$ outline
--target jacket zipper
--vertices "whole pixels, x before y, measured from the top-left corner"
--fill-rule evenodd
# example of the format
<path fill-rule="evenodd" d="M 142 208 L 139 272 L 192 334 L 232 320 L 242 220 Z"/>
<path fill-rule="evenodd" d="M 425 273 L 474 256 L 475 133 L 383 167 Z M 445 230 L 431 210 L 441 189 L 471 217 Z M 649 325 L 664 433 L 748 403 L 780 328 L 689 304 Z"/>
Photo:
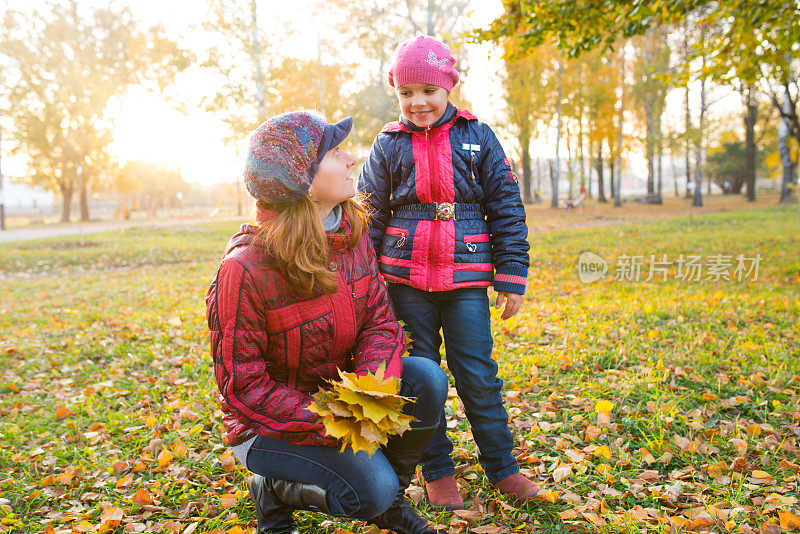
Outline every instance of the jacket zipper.
<path fill-rule="evenodd" d="M 434 205 L 434 218 L 432 222 L 431 242 L 429 258 L 428 279 L 428 291 L 433 292 L 433 279 L 435 251 L 437 227 L 436 208 L 438 204 L 436 177 L 434 171 L 434 164 L 433 151 L 431 145 L 431 140 L 429 136 L 430 125 L 425 131 L 428 154 L 429 166 L 429 177 L 431 181 L 431 194 Z"/>

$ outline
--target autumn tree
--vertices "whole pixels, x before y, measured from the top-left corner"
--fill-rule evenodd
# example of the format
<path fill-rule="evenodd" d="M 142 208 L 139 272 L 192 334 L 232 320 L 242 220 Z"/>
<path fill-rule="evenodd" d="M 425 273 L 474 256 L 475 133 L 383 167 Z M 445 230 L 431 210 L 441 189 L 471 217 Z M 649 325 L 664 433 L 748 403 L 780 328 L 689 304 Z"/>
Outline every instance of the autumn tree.
<path fill-rule="evenodd" d="M 703 27 L 718 25 L 722 30 L 707 41 L 701 39 L 698 47 L 704 60 L 698 78 L 702 86 L 709 76 L 733 76 L 743 88 L 757 82 L 767 94 L 783 121 L 784 139 L 791 137 L 800 142 L 800 120 L 797 109 L 799 97 L 800 65 L 796 59 L 796 46 L 800 39 L 800 6 L 798 2 L 782 0 L 745 0 L 734 2 L 713 2 L 709 0 L 665 0 L 658 2 L 609 2 L 595 1 L 567 3 L 557 0 L 522 0 L 508 5 L 504 14 L 491 24 L 490 29 L 478 33 L 485 39 L 497 39 L 501 36 L 512 36 L 523 23 L 529 30 L 520 39 L 522 48 L 531 48 L 548 39 L 555 39 L 559 47 L 573 56 L 595 48 L 609 48 L 619 37 L 626 38 L 645 33 L 648 29 L 667 24 L 688 23 L 687 17 L 697 11 L 702 17 Z M 781 202 L 790 198 L 794 170 L 786 142 L 781 142 L 784 161 L 783 191 Z M 698 182 L 702 168 L 702 130 L 701 124 L 698 149 L 695 155 L 695 203 L 703 203 Z M 748 166 L 752 166 L 753 144 L 748 142 Z M 701 52 L 706 46 L 713 54 Z M 705 104 L 701 102 L 701 115 Z"/>
<path fill-rule="evenodd" d="M 632 45 L 636 53 L 632 69 L 633 77 L 632 95 L 634 115 L 644 127 L 644 141 L 647 164 L 647 193 L 656 197 L 657 203 L 661 203 L 661 175 L 656 157 L 662 152 L 662 118 L 666 105 L 666 98 L 670 83 L 669 79 L 671 50 L 666 44 L 668 37 L 668 27 L 662 26 L 651 30 L 645 34 L 632 39 Z"/>
<path fill-rule="evenodd" d="M 276 22 L 269 19 L 269 12 L 261 10 L 256 0 L 209 0 L 209 16 L 203 26 L 212 44 L 202 66 L 219 81 L 205 104 L 206 109 L 216 114 L 228 127 L 227 141 L 235 143 L 247 138 L 250 132 L 270 116 L 297 109 L 315 109 L 332 118 L 351 114 L 354 107 L 353 100 L 342 88 L 353 65 L 340 63 L 325 63 L 319 55 L 315 58 L 300 58 L 285 54 L 287 39 L 291 36 L 288 30 L 275 31 L 265 26 L 265 21 Z"/>
<path fill-rule="evenodd" d="M 200 64 L 210 72 L 214 74 L 218 83 L 204 103 L 207 110 L 214 112 L 229 128 L 228 140 L 233 142 L 243 139 L 262 122 L 266 119 L 275 108 L 269 105 L 269 92 L 279 92 L 269 85 L 268 74 L 277 63 L 277 56 L 271 47 L 279 47 L 282 35 L 270 35 L 270 42 L 266 42 L 260 22 L 257 0 L 208 0 L 208 17 L 203 26 L 210 43 L 207 54 Z"/>
<path fill-rule="evenodd" d="M 800 38 L 800 25 L 796 24 L 800 16 L 800 7 L 797 3 L 777 0 L 746 0 L 742 2 L 722 4 L 718 9 L 718 17 L 721 21 L 721 30 L 716 33 L 708 46 L 714 51 L 710 71 L 715 78 L 736 88 L 742 97 L 744 114 L 747 184 L 747 196 L 750 201 L 755 200 L 755 177 L 756 157 L 755 126 L 757 121 L 759 93 L 765 95 L 779 115 L 779 136 L 777 140 L 783 168 L 781 202 L 789 200 L 793 194 L 789 185 L 794 181 L 795 165 L 788 151 L 788 139 L 793 138 L 796 143 L 800 143 L 800 124 L 797 107 L 799 98 L 800 66 L 796 58 L 797 52 L 796 45 Z"/>
<path fill-rule="evenodd" d="M 10 106 L 8 112 L 13 122 L 14 151 L 27 155 L 29 172 L 24 181 L 34 185 L 59 192 L 62 198 L 62 221 L 69 221 L 72 197 L 77 192 L 80 198 L 80 218 L 88 220 L 88 193 L 109 171 L 110 162 L 105 149 L 111 141 L 111 124 L 103 114 L 108 101 L 130 85 L 148 82 L 163 88 L 188 62 L 188 55 L 163 36 L 161 27 L 140 28 L 128 8 L 80 9 L 76 0 L 49 3 L 46 9 L 6 13 L 0 53 L 10 66 L 5 69 L 5 85 Z"/>
<path fill-rule="evenodd" d="M 503 56 L 507 74 L 503 80 L 508 121 L 516 133 L 522 171 L 522 192 L 524 202 L 531 202 L 532 176 L 530 146 L 532 138 L 538 130 L 540 125 L 548 123 L 552 115 L 553 104 L 555 100 L 553 77 L 553 51 L 544 44 L 524 54 L 519 54 L 514 41 L 505 39 Z"/>
<path fill-rule="evenodd" d="M 354 133 L 354 140 L 368 147 L 385 123 L 397 119 L 398 113 L 396 98 L 390 91 L 386 78 L 394 50 L 399 43 L 420 34 L 426 34 L 442 39 L 452 50 L 457 60 L 456 68 L 463 77 L 466 73 L 467 63 L 460 51 L 464 41 L 457 36 L 466 29 L 466 15 L 471 2 L 467 0 L 440 0 L 436 2 L 428 0 L 335 0 L 318 2 L 318 9 L 332 16 L 340 33 L 348 38 L 342 48 L 342 55 L 363 57 L 356 70 L 361 81 L 359 90 L 354 93 L 355 105 L 353 111 L 354 121 L 360 126 Z M 467 104 L 459 84 L 451 91 L 450 99 L 462 107 Z"/>
<path fill-rule="evenodd" d="M 584 90 L 587 114 L 587 133 L 589 145 L 589 153 L 593 155 L 595 171 L 597 175 L 598 189 L 598 201 L 607 202 L 605 194 L 605 172 L 604 149 L 606 142 L 615 130 L 613 119 L 616 96 L 614 91 L 618 81 L 615 75 L 615 71 L 608 57 L 595 50 L 582 56 L 586 69 L 587 84 Z"/>

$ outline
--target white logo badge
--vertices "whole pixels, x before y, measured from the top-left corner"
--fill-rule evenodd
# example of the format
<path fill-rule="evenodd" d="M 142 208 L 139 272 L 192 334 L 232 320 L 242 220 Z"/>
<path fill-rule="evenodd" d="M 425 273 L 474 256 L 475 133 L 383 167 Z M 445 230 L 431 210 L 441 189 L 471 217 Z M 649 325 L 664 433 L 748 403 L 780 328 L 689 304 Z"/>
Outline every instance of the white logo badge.
<path fill-rule="evenodd" d="M 578 261 L 578 271 L 579 279 L 584 283 L 591 283 L 599 280 L 605 277 L 609 270 L 607 262 L 600 256 L 592 252 L 587 251 L 580 254 Z"/>

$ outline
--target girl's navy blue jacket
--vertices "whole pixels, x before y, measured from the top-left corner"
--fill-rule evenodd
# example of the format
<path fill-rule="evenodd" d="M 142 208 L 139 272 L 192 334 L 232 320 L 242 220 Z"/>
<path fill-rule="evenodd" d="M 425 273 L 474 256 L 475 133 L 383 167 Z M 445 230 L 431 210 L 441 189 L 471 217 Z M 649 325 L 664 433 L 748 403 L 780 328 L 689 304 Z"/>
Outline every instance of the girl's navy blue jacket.
<path fill-rule="evenodd" d="M 526 221 L 517 180 L 494 132 L 470 113 L 448 104 L 446 111 L 435 124 L 421 129 L 403 117 L 401 121 L 387 124 L 375 140 L 359 178 L 359 189 L 372 213 L 369 233 L 378 255 L 379 267 L 386 281 L 402 283 L 427 291 L 444 291 L 464 287 L 484 287 L 494 284 L 494 290 L 524 294 L 529 263 Z"/>

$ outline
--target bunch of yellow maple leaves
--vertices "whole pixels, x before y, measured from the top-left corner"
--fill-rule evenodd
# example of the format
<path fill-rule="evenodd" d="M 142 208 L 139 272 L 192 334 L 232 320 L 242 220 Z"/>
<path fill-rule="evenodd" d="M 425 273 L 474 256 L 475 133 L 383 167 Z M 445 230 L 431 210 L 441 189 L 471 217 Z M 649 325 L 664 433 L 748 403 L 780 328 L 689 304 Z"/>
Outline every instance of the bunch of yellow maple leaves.
<path fill-rule="evenodd" d="M 401 434 L 410 428 L 410 423 L 416 419 L 401 412 L 407 402 L 415 402 L 414 398 L 399 396 L 401 382 L 399 378 L 385 375 L 385 364 L 381 364 L 374 374 L 370 373 L 359 375 L 339 370 L 340 381 L 329 381 L 332 387 L 327 389 L 321 388 L 314 396 L 314 402 L 307 408 L 320 416 L 320 420 L 329 435 L 342 440 L 342 451 L 349 445 L 355 452 L 363 450 L 372 455 L 380 445 L 386 445 L 389 435 Z"/>

